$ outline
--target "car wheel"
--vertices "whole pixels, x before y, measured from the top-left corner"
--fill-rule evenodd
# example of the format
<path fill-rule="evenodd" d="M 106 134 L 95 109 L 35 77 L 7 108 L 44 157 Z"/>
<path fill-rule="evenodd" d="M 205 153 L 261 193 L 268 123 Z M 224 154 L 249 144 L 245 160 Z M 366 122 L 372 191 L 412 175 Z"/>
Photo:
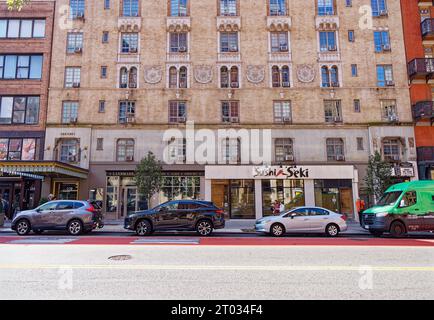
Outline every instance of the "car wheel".
<path fill-rule="evenodd" d="M 23 220 L 19 220 L 16 225 L 16 233 L 21 236 L 27 235 L 30 231 L 31 230 L 29 221 L 25 219 L 21 219 Z"/>
<path fill-rule="evenodd" d="M 382 231 L 369 231 L 371 235 L 373 235 L 375 237 L 380 237 L 384 234 L 383 233 Z"/>
<path fill-rule="evenodd" d="M 213 231 L 213 227 L 212 223 L 208 220 L 201 220 L 197 223 L 196 228 L 196 230 L 199 235 L 203 236 L 207 236 L 211 235 Z"/>
<path fill-rule="evenodd" d="M 396 221 L 392 223 L 390 228 L 390 232 L 393 237 L 401 237 L 405 235 L 406 234 L 406 230 L 405 226 L 402 222 Z"/>
<path fill-rule="evenodd" d="M 275 237 L 280 237 L 284 235 L 285 233 L 285 229 L 283 225 L 279 223 L 276 223 L 271 226 L 270 231 L 271 235 Z"/>
<path fill-rule="evenodd" d="M 146 236 L 151 234 L 152 232 L 152 227 L 149 221 L 145 220 L 140 220 L 136 225 L 135 231 L 138 236 Z"/>
<path fill-rule="evenodd" d="M 335 237 L 339 235 L 339 229 L 338 225 L 334 224 L 328 224 L 326 228 L 326 235 L 330 237 Z"/>
<path fill-rule="evenodd" d="M 44 231 L 45 230 L 37 229 L 32 231 L 34 232 L 34 233 L 38 235 L 41 235 Z"/>
<path fill-rule="evenodd" d="M 74 235 L 74 236 L 82 234 L 83 228 L 81 221 L 75 219 L 71 221 L 70 221 L 67 226 L 67 230 L 70 235 Z"/>

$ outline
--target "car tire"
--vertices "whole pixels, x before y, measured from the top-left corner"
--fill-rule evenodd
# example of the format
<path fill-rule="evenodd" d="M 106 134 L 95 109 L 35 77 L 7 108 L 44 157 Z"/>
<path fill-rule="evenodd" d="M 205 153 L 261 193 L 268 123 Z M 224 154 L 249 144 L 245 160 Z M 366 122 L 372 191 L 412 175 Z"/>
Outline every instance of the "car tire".
<path fill-rule="evenodd" d="M 369 231 L 371 235 L 373 235 L 375 237 L 381 237 L 383 235 L 383 231 Z"/>
<path fill-rule="evenodd" d="M 328 237 L 336 237 L 339 235 L 340 229 L 339 231 L 339 226 L 333 223 L 326 225 L 326 227 L 325 232 Z"/>
<path fill-rule="evenodd" d="M 285 233 L 285 227 L 280 223 L 274 223 L 270 228 L 270 234 L 275 237 L 282 237 Z"/>
<path fill-rule="evenodd" d="M 41 235 L 44 231 L 45 230 L 37 229 L 32 231 L 37 235 Z"/>
<path fill-rule="evenodd" d="M 393 237 L 397 238 L 405 236 L 407 232 L 406 233 L 406 228 L 404 224 L 403 223 L 399 221 L 396 221 L 392 223 L 390 227 L 390 233 Z"/>
<path fill-rule="evenodd" d="M 77 219 L 74 219 L 69 222 L 67 226 L 67 230 L 70 235 L 76 236 L 80 235 L 83 231 L 83 225 L 81 221 Z"/>
<path fill-rule="evenodd" d="M 139 221 L 138 221 L 135 227 L 136 234 L 139 236 L 147 236 L 151 234 L 152 232 L 152 227 L 150 222 L 146 220 L 141 220 Z"/>
<path fill-rule="evenodd" d="M 212 234 L 213 230 L 213 225 L 211 221 L 207 219 L 202 219 L 201 221 L 200 219 L 196 225 L 196 232 L 201 236 L 209 236 Z"/>
<path fill-rule="evenodd" d="M 21 236 L 25 236 L 26 235 L 31 231 L 31 227 L 30 222 L 26 219 L 22 219 L 16 222 L 16 233 Z"/>

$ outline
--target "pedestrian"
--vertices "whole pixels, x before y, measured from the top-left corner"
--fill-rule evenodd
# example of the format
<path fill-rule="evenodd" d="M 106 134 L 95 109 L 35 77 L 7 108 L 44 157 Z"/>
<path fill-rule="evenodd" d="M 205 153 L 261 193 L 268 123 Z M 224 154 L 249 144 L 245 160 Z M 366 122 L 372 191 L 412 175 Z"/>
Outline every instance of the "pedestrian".
<path fill-rule="evenodd" d="M 284 202 L 282 201 L 281 200 L 279 208 L 279 212 L 280 214 L 284 212 L 285 210 Z"/>
<path fill-rule="evenodd" d="M 363 218 L 362 214 L 365 209 L 365 201 L 359 198 L 356 202 L 357 213 L 358 211 L 359 222 L 362 227 L 363 223 Z"/>
<path fill-rule="evenodd" d="M 274 203 L 273 209 L 273 213 L 274 215 L 278 215 L 280 212 L 280 204 L 279 200 L 276 199 Z"/>
<path fill-rule="evenodd" d="M 51 194 L 49 194 L 48 197 L 48 201 L 52 201 L 56 200 L 56 199 L 55 195 Z"/>

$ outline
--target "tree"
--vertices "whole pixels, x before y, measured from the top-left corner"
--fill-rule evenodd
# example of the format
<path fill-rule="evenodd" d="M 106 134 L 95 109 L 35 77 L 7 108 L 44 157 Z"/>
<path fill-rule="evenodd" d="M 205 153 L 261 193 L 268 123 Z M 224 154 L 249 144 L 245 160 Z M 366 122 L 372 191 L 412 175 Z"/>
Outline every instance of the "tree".
<path fill-rule="evenodd" d="M 29 3 L 31 1 L 29 0 L 6 0 L 7 5 L 9 10 L 15 10 L 13 9 L 20 11 L 23 7 L 25 5 Z"/>
<path fill-rule="evenodd" d="M 365 181 L 369 194 L 374 196 L 375 203 L 393 183 L 392 180 L 392 168 L 390 164 L 382 160 L 380 153 L 377 150 L 374 155 L 370 156 L 368 165 L 367 174 Z"/>
<path fill-rule="evenodd" d="M 138 190 L 139 193 L 146 197 L 149 208 L 151 198 L 155 193 L 159 191 L 162 185 L 162 166 L 160 160 L 159 162 L 152 152 L 148 152 L 147 156 L 143 158 L 136 168 L 135 179 Z"/>

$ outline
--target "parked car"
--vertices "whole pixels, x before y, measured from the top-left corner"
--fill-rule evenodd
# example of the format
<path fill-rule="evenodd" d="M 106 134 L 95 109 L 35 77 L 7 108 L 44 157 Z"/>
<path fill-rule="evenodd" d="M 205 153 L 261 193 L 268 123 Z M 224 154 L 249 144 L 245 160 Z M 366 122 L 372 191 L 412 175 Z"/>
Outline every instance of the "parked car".
<path fill-rule="evenodd" d="M 72 235 L 78 235 L 90 232 L 96 228 L 100 228 L 103 226 L 101 213 L 91 204 L 86 201 L 60 200 L 48 202 L 32 210 L 22 211 L 16 214 L 12 222 L 11 227 L 17 234 L 22 236 L 26 235 L 31 231 L 37 234 L 41 234 L 44 230 L 65 230 Z"/>
<path fill-rule="evenodd" d="M 270 216 L 262 218 L 256 221 L 255 228 L 257 232 L 265 233 L 277 237 L 283 236 L 286 233 L 324 233 L 328 236 L 335 237 L 341 232 L 347 230 L 346 216 L 342 215 L 321 207 L 298 207 L 276 216 Z"/>
<path fill-rule="evenodd" d="M 408 232 L 417 231 L 434 231 L 434 181 L 413 181 L 409 182 L 396 184 L 387 189 L 384 194 L 375 206 L 364 211 L 362 215 L 362 227 L 375 236 L 380 236 L 386 232 L 390 232 L 391 236 L 398 237 L 405 236 Z"/>
<path fill-rule="evenodd" d="M 124 228 L 130 230 L 134 230 L 138 236 L 146 236 L 151 234 L 155 231 L 166 230 L 195 231 L 202 236 L 208 236 L 212 233 L 213 229 L 219 229 L 225 227 L 224 211 L 216 206 L 212 202 L 195 200 L 177 200 L 164 203 L 150 210 L 140 211 L 126 217 L 124 221 Z"/>

